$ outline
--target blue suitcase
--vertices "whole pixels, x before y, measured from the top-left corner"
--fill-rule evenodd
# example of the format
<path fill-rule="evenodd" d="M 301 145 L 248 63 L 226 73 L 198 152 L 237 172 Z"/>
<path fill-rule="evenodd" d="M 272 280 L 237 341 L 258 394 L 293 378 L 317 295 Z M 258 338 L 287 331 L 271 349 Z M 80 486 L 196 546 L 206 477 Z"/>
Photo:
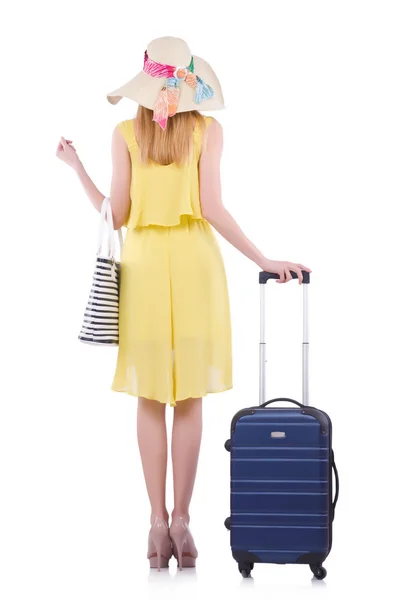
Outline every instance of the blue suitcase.
<path fill-rule="evenodd" d="M 303 272 L 303 286 L 302 403 L 288 398 L 278 398 L 266 401 L 265 375 L 266 361 L 265 324 L 265 294 L 266 284 L 269 279 L 277 279 L 279 275 L 262 271 L 259 276 L 261 294 L 260 305 L 260 404 L 237 411 L 232 420 L 230 438 L 225 443 L 225 447 L 230 453 L 230 475 L 231 479 L 230 514 L 225 521 L 226 528 L 230 530 L 230 541 L 233 558 L 237 561 L 239 570 L 243 577 L 249 577 L 255 563 L 275 563 L 280 564 L 295 563 L 308 564 L 315 578 L 322 579 L 327 575 L 323 563 L 331 550 L 332 540 L 332 524 L 339 491 L 339 483 L 332 445 L 332 424 L 328 415 L 323 411 L 308 405 L 308 286 L 311 278 L 308 272 Z M 333 491 L 333 472 L 335 476 L 335 495 Z M 282 407 L 279 403 L 289 403 Z"/>

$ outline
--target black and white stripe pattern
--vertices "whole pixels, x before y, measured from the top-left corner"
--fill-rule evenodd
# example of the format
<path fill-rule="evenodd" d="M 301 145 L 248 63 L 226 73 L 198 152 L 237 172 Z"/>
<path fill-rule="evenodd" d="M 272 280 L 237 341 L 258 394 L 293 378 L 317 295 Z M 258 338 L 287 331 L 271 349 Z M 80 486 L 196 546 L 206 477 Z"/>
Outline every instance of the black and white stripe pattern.
<path fill-rule="evenodd" d="M 87 306 L 85 312 L 82 326 L 78 337 L 81 341 L 97 345 L 119 345 L 119 304 L 120 282 L 120 262 L 115 260 L 115 231 L 114 231 L 112 210 L 109 197 L 104 197 L 101 208 L 96 259 L 93 280 Z M 108 256 L 102 256 L 102 241 L 105 224 L 108 230 Z M 123 237 L 120 229 L 117 231 L 120 249 L 120 259 L 123 245 Z"/>
<path fill-rule="evenodd" d="M 78 337 L 81 341 L 94 344 L 107 345 L 118 345 L 119 341 L 119 296 L 120 274 L 120 263 L 111 259 L 97 256 L 92 285 L 80 333 Z"/>

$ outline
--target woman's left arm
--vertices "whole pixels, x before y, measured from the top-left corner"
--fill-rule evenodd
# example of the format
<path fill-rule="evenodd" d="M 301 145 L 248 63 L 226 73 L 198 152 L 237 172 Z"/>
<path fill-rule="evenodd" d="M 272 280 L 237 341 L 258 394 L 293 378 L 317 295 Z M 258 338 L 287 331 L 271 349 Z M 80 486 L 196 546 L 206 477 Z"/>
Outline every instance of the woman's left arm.
<path fill-rule="evenodd" d="M 112 140 L 112 146 L 111 151 L 113 168 L 110 193 L 110 203 L 112 210 L 114 228 L 118 229 L 125 224 L 128 218 L 130 206 L 131 165 L 128 148 L 122 135 L 117 125 L 113 131 Z M 75 149 L 69 140 L 61 137 L 56 154 L 63 161 L 74 169 L 80 180 L 86 193 L 96 210 L 100 211 L 105 196 L 98 189 L 88 174 Z"/>

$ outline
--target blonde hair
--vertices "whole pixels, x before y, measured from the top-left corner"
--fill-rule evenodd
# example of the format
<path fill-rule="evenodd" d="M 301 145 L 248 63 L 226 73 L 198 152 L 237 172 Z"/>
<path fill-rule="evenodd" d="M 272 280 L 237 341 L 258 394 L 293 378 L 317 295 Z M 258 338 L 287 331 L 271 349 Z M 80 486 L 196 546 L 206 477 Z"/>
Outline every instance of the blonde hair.
<path fill-rule="evenodd" d="M 168 119 L 166 129 L 162 130 L 158 123 L 153 121 L 153 110 L 147 108 L 139 105 L 135 121 L 136 131 L 136 137 L 140 151 L 140 158 L 143 163 L 147 163 L 154 162 L 161 165 L 167 165 L 173 163 L 180 165 L 187 163 L 192 156 L 193 144 L 193 133 L 197 123 L 204 134 L 205 122 L 203 115 L 197 110 L 177 113 Z"/>

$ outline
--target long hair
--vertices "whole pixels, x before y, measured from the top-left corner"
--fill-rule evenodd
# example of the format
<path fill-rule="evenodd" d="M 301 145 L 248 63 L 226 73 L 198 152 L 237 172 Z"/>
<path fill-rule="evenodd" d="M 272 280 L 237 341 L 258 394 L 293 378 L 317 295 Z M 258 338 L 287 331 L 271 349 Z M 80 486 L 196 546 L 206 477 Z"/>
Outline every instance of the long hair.
<path fill-rule="evenodd" d="M 205 122 L 203 115 L 197 110 L 177 113 L 168 119 L 166 129 L 162 130 L 158 123 L 153 121 L 153 110 L 147 108 L 139 105 L 135 122 L 136 124 L 136 136 L 140 152 L 140 158 L 142 162 L 146 164 L 152 162 L 162 165 L 168 165 L 172 163 L 179 165 L 186 164 L 192 155 L 193 145 L 193 133 L 197 123 L 204 134 Z"/>

